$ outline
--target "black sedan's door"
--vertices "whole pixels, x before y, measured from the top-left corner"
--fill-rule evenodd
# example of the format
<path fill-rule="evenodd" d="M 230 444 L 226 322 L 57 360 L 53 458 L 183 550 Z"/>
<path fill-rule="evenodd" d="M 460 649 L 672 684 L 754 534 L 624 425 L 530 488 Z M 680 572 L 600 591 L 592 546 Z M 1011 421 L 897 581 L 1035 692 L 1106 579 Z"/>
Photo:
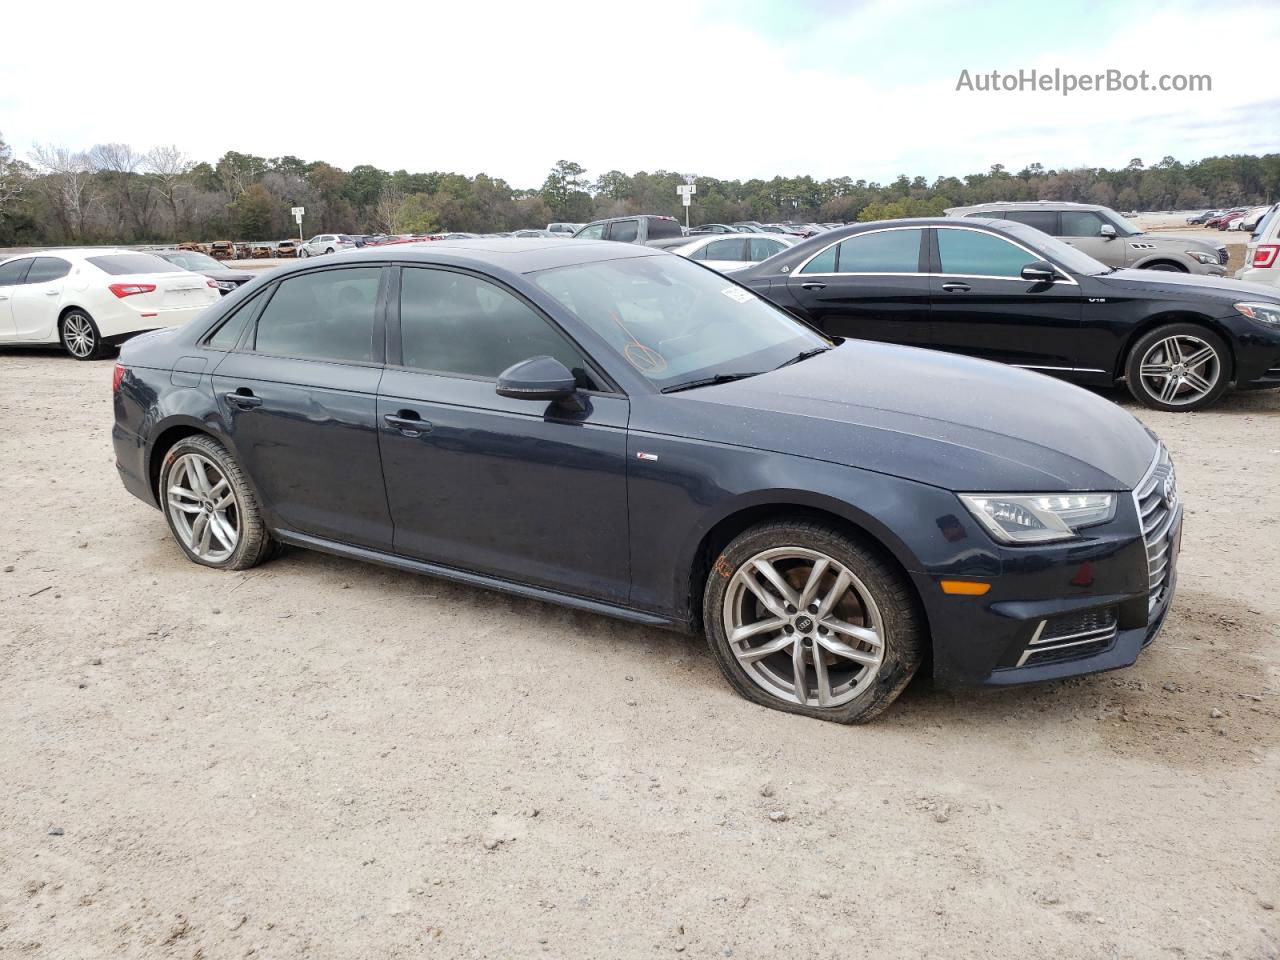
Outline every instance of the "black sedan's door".
<path fill-rule="evenodd" d="M 525 300 L 488 279 L 460 271 L 406 266 L 399 270 L 399 294 L 392 297 L 390 355 L 401 363 L 389 367 L 378 400 L 381 452 L 397 553 L 488 575 L 617 603 L 629 598 L 629 575 L 626 476 L 627 398 L 601 389 L 604 384 L 575 346 Z M 495 394 L 496 377 L 510 365 L 540 355 L 554 356 L 577 374 L 586 410 L 574 411 L 543 401 L 512 400 Z"/>
<path fill-rule="evenodd" d="M 1053 282 L 1031 282 L 1020 278 L 1023 266 L 1042 259 L 1041 255 L 994 233 L 973 227 L 932 227 L 934 274 L 930 277 L 931 330 L 930 347 L 1072 377 L 1077 366 L 1082 308 L 1081 287 L 1064 272 Z"/>
<path fill-rule="evenodd" d="M 277 525 L 296 532 L 385 550 L 391 547 L 391 523 L 383 488 L 376 415 L 377 387 L 382 374 L 383 330 L 377 316 L 381 267 L 314 270 L 282 280 L 241 338 L 241 348 L 228 354 L 213 373 L 212 384 L 236 452 Z"/>
<path fill-rule="evenodd" d="M 923 228 L 891 228 L 860 233 L 826 248 L 803 264 L 785 280 L 786 292 L 801 314 L 827 335 L 924 346 L 928 338 L 929 316 L 929 284 L 922 258 L 927 255 Z"/>

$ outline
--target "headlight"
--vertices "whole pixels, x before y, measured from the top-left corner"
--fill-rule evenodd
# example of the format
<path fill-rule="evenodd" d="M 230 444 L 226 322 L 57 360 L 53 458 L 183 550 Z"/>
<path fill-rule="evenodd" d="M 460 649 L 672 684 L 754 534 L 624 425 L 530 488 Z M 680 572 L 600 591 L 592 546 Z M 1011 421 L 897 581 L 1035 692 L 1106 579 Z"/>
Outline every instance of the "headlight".
<path fill-rule="evenodd" d="M 1252 319 L 1271 324 L 1280 324 L 1280 304 L 1276 304 L 1256 302 L 1242 302 L 1234 304 L 1234 308 L 1243 315 Z"/>
<path fill-rule="evenodd" d="M 229 281 L 216 281 L 216 284 L 219 289 L 226 290 L 232 290 L 236 289 L 237 285 L 235 282 Z"/>
<path fill-rule="evenodd" d="M 1218 265 L 1220 262 L 1218 255 L 1200 251 L 1186 251 L 1187 255 L 1201 264 L 1208 265 Z"/>
<path fill-rule="evenodd" d="M 1116 495 L 1111 493 L 1061 494 L 959 494 L 966 507 L 997 541 L 1005 543 L 1033 543 L 1073 538 L 1080 528 L 1107 522 L 1115 516 Z"/>

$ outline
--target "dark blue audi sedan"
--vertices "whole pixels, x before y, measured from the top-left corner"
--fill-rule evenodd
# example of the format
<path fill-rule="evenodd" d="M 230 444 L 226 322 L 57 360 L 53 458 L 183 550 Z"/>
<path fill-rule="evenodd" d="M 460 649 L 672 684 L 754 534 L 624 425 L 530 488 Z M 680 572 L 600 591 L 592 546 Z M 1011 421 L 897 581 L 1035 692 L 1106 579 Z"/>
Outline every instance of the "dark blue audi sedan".
<path fill-rule="evenodd" d="M 641 246 L 584 241 L 493 239 L 375 248 L 282 268 L 230 294 L 186 327 L 143 335 L 125 346 L 115 376 L 113 435 L 119 473 L 130 492 L 162 510 L 177 543 L 193 562 L 230 571 L 261 564 L 280 544 L 315 549 L 663 627 L 701 631 L 733 688 L 759 704 L 840 723 L 867 720 L 886 707 L 926 661 L 943 685 L 1000 685 L 1047 680 L 1129 665 L 1158 632 L 1172 601 L 1182 519 L 1172 464 L 1161 444 L 1126 411 L 1075 386 L 982 360 L 881 343 L 828 339 L 730 279 L 680 257 Z"/>

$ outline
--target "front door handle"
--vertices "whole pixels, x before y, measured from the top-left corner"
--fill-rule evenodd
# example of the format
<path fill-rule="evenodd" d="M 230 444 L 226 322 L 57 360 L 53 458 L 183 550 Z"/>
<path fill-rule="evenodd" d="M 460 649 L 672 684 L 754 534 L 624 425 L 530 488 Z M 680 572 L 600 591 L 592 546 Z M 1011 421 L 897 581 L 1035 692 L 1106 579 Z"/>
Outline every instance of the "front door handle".
<path fill-rule="evenodd" d="M 950 282 L 942 284 L 942 289 L 947 292 L 969 292 L 971 288 L 967 284 L 956 282 Z"/>
<path fill-rule="evenodd" d="M 824 282 L 816 281 L 809 281 L 801 284 L 802 289 L 809 290 L 823 290 L 828 285 Z"/>
<path fill-rule="evenodd" d="M 230 404 L 241 409 L 249 409 L 261 406 L 262 399 L 254 396 L 252 392 L 246 388 L 241 388 L 234 392 L 230 392 L 224 395 L 225 400 Z"/>
<path fill-rule="evenodd" d="M 60 294 L 60 290 L 48 290 L 44 292 L 46 296 L 57 296 Z"/>
<path fill-rule="evenodd" d="M 410 438 L 416 438 L 432 431 L 432 423 L 421 419 L 415 412 L 402 410 L 395 414 L 388 414 L 384 416 L 384 422 L 390 427 L 398 431 L 403 435 Z"/>

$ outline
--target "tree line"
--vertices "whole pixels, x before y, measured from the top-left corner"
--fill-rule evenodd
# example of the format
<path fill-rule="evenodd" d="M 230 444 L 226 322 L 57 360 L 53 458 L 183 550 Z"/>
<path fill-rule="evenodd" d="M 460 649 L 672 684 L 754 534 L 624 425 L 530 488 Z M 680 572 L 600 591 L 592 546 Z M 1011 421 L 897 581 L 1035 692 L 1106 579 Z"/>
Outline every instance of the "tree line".
<path fill-rule="evenodd" d="M 121 143 L 99 144 L 83 151 L 46 143 L 18 158 L 0 135 L 0 246 L 278 239 L 297 233 L 289 208 L 305 207 L 305 233 L 429 233 L 443 230 L 485 233 L 639 213 L 683 215 L 676 188 L 686 177 L 673 171 L 626 173 L 614 169 L 591 178 L 580 164 L 562 160 L 553 165 L 541 187 L 523 189 L 484 174 L 390 171 L 364 164 L 345 170 L 323 161 L 288 156 L 268 158 L 229 150 L 214 163 L 194 160 L 174 145 L 143 151 Z M 1280 194 L 1280 154 L 1216 156 L 1186 163 L 1167 156 L 1150 167 L 1137 157 L 1122 168 L 1047 169 L 1036 162 L 1014 173 L 997 163 L 984 173 L 928 179 L 903 175 L 885 184 L 845 176 L 820 181 L 808 176 L 732 181 L 697 175 L 694 222 L 861 221 L 940 214 L 946 207 L 1001 200 L 1091 201 L 1123 210 L 1179 209 L 1268 202 Z"/>

